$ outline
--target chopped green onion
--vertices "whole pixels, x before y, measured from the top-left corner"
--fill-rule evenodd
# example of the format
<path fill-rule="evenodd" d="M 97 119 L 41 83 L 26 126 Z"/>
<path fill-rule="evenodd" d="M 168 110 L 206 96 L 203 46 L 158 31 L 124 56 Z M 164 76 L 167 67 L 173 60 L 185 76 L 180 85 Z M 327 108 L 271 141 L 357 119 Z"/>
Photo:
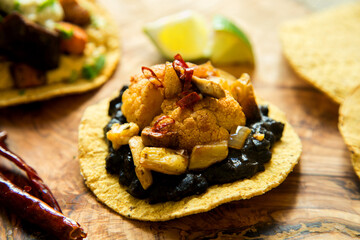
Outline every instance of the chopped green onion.
<path fill-rule="evenodd" d="M 97 59 L 96 57 L 94 64 L 88 64 L 83 66 L 82 71 L 82 75 L 85 79 L 90 80 L 94 79 L 101 71 L 103 68 L 105 64 L 105 57 L 102 55 L 100 55 Z"/>
<path fill-rule="evenodd" d="M 43 1 L 39 6 L 38 5 L 37 12 L 39 12 L 43 10 L 48 7 L 53 6 L 56 2 L 56 0 L 47 0 Z"/>

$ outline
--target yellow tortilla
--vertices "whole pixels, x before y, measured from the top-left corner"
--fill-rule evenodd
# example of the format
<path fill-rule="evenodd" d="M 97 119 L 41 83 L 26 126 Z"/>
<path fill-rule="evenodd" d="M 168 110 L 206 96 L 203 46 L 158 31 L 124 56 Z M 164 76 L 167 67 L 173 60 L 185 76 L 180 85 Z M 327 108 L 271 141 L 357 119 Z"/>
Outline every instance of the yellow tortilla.
<path fill-rule="evenodd" d="M 106 24 L 97 30 L 105 37 L 105 42 L 103 48 L 100 44 L 104 52 L 102 53 L 106 59 L 104 67 L 98 76 L 91 80 L 79 79 L 71 83 L 63 82 L 58 82 L 50 83 L 46 85 L 32 88 L 27 88 L 23 90 L 13 88 L 9 89 L 0 90 L 0 107 L 2 107 L 47 99 L 58 96 L 84 92 L 98 87 L 105 83 L 110 77 L 116 68 L 120 57 L 120 45 L 119 41 L 118 28 L 116 24 L 106 11 L 93 1 L 85 0 L 80 0 L 80 4 L 90 11 L 91 15 L 98 16 L 106 21 Z M 0 69 L 2 69 L 3 73 L 8 64 L 7 62 L 0 62 Z M 97 45 L 99 48 L 99 44 L 89 36 L 89 43 Z M 80 56 L 79 61 L 84 61 Z"/>
<path fill-rule="evenodd" d="M 343 102 L 345 98 L 356 86 L 360 84 L 360 21 L 360 2 L 354 3 L 315 14 L 306 18 L 287 23 L 281 29 L 280 35 L 282 42 L 284 54 L 287 59 L 295 71 L 303 78 L 321 90 L 338 103 Z"/>
<path fill-rule="evenodd" d="M 118 181 L 118 177 L 108 174 L 105 169 L 105 158 L 108 153 L 108 148 L 104 138 L 103 128 L 111 118 L 107 115 L 110 99 L 105 99 L 99 103 L 90 107 L 85 110 L 79 129 L 79 156 L 81 172 L 85 180 L 86 184 L 94 193 L 98 199 L 112 209 L 125 217 L 146 221 L 164 221 L 192 214 L 208 211 L 222 204 L 233 201 L 243 199 L 248 199 L 255 196 L 263 194 L 282 183 L 298 162 L 301 153 L 302 147 L 300 140 L 294 130 L 286 120 L 284 114 L 273 105 L 269 105 L 270 116 L 285 123 L 284 133 L 281 141 L 276 143 L 272 151 L 273 155 L 269 163 L 265 164 L 265 171 L 258 173 L 250 179 L 243 180 L 232 183 L 212 186 L 205 193 L 188 197 L 176 202 L 171 201 L 166 203 L 150 204 L 144 200 L 137 199 L 126 192 L 126 188 L 120 185 Z"/>
<path fill-rule="evenodd" d="M 339 128 L 342 135 L 348 147 L 352 154 L 352 163 L 356 173 L 360 179 L 360 124 L 359 126 L 360 120 L 360 87 L 358 87 L 349 97 L 345 99 L 345 100 L 341 106 L 339 112 Z"/>

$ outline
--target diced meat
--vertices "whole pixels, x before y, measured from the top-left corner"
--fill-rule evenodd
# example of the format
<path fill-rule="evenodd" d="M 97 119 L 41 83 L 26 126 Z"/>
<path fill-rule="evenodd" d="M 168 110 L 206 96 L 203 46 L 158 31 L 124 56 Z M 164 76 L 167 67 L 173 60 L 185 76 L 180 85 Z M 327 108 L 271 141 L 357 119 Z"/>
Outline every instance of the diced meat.
<path fill-rule="evenodd" d="M 164 147 L 177 147 L 179 143 L 178 138 L 178 133 L 176 132 L 169 131 L 163 132 L 159 132 L 153 131 L 151 127 L 146 127 L 142 130 L 141 135 L 141 137 L 143 142 L 145 146 Z"/>
<path fill-rule="evenodd" d="M 12 13 L 7 15 L 0 24 L 0 54 L 4 55 L 15 62 L 22 62 L 30 65 L 38 69 L 45 70 L 58 68 L 60 56 L 60 38 L 58 33 L 50 31 L 38 24 L 25 20 L 22 16 L 17 13 Z"/>
<path fill-rule="evenodd" d="M 11 65 L 10 69 L 14 82 L 15 86 L 18 88 L 25 88 L 34 87 L 38 86 L 43 85 L 46 83 L 46 76 L 44 72 L 40 70 L 38 70 L 26 64 L 20 63 L 15 63 Z"/>

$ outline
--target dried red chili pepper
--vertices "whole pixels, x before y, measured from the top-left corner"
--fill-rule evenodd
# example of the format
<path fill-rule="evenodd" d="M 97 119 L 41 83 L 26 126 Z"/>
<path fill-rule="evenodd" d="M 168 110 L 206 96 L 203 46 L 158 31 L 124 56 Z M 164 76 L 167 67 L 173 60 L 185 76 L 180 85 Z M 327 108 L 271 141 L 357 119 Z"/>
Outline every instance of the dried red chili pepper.
<path fill-rule="evenodd" d="M 188 94 L 182 98 L 178 101 L 176 103 L 181 109 L 190 108 L 199 101 L 201 100 L 201 98 L 199 94 L 195 92 L 190 92 L 192 93 Z"/>
<path fill-rule="evenodd" d="M 30 181 L 31 186 L 33 191 L 36 191 L 41 199 L 51 207 L 52 207 L 57 211 L 61 212 L 61 208 L 53 195 L 51 191 L 45 184 L 38 174 L 33 168 L 26 164 L 26 162 L 17 155 L 9 150 L 6 145 L 5 141 L 7 137 L 7 133 L 4 131 L 0 131 L 0 155 L 1 155 L 15 164 L 21 169 L 25 171 Z"/>
<path fill-rule="evenodd" d="M 22 218 L 37 225 L 54 236 L 61 240 L 80 240 L 86 237 L 87 235 L 78 223 L 55 210 L 40 200 L 32 196 L 14 185 L 1 174 L 0 175 L 0 202 L 2 206 L 10 209 Z"/>
<path fill-rule="evenodd" d="M 174 60 L 172 64 L 173 67 L 176 73 L 180 80 L 181 80 L 184 82 L 183 87 L 183 95 L 185 95 L 184 93 L 189 91 L 190 90 L 192 86 L 191 82 L 194 71 L 194 69 L 193 67 L 189 67 L 183 59 L 180 54 L 178 54 L 174 56 Z"/>
<path fill-rule="evenodd" d="M 143 66 L 142 69 L 142 71 L 145 77 L 147 78 L 149 77 L 145 74 L 145 70 L 149 71 L 151 74 L 152 75 L 149 80 L 156 88 L 162 88 L 164 87 L 162 83 L 159 79 L 155 73 L 151 68 Z"/>
<path fill-rule="evenodd" d="M 166 116 L 163 116 L 158 119 L 157 119 L 152 128 L 152 131 L 157 132 L 165 133 L 169 131 L 168 126 L 169 126 L 175 123 L 175 121 L 174 119 L 170 117 L 165 115 Z M 167 121 L 164 121 L 165 120 Z"/>

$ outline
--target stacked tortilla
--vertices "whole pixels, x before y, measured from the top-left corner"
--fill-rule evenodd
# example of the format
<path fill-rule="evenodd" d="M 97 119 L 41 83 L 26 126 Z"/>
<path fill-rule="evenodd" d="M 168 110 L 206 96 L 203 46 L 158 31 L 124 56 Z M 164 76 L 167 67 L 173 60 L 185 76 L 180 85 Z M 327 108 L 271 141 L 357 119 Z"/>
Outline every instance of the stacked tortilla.
<path fill-rule="evenodd" d="M 360 3 L 356 2 L 343 6 L 339 7 L 315 14 L 304 19 L 302 19 L 285 24 L 281 30 L 281 37 L 284 54 L 296 73 L 322 91 L 337 103 L 341 104 L 339 122 L 339 129 L 344 138 L 346 143 L 352 154 L 352 162 L 357 175 L 360 176 L 360 80 Z"/>

